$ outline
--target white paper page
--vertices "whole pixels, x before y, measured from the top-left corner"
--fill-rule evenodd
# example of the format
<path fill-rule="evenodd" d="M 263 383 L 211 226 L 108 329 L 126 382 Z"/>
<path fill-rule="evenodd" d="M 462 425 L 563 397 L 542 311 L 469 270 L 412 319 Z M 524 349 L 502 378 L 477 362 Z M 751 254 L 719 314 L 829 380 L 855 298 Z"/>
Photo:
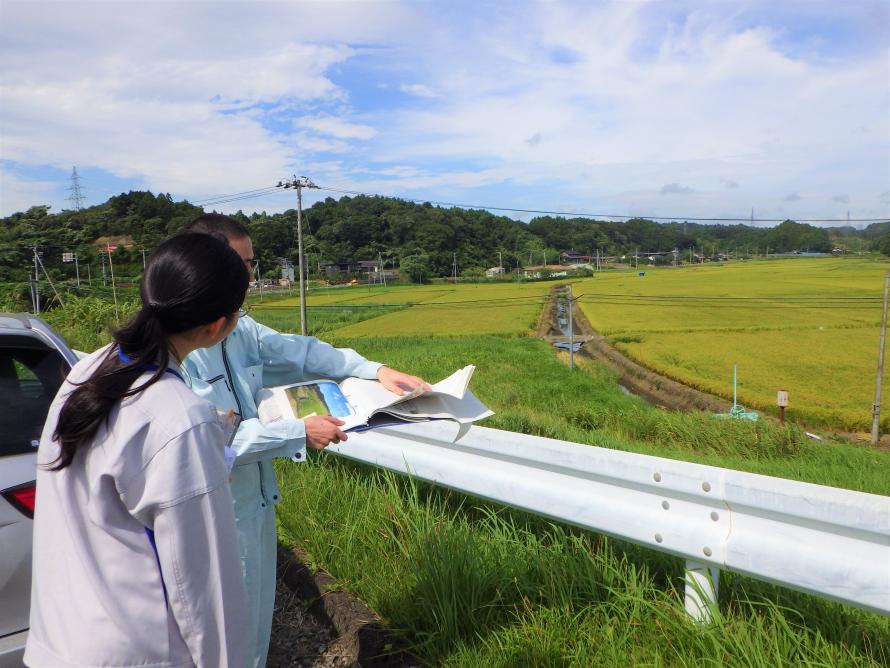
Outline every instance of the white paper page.
<path fill-rule="evenodd" d="M 447 395 L 432 396 L 428 394 L 390 407 L 386 410 L 393 413 L 404 414 L 411 419 L 415 419 L 419 417 L 442 419 L 452 419 L 462 423 L 475 421 L 494 414 L 467 389 L 462 399 L 456 399 Z"/>
<path fill-rule="evenodd" d="M 448 395 L 458 399 L 462 398 L 466 392 L 471 378 L 475 369 L 475 365 L 469 365 L 457 371 L 445 379 L 431 386 L 433 391 L 438 394 Z"/>
<path fill-rule="evenodd" d="M 378 381 L 350 377 L 340 383 L 340 387 L 349 402 L 355 409 L 357 414 L 366 417 L 376 409 L 386 407 L 410 397 L 417 396 L 421 393 L 420 389 L 405 395 L 399 395 L 388 390 Z"/>

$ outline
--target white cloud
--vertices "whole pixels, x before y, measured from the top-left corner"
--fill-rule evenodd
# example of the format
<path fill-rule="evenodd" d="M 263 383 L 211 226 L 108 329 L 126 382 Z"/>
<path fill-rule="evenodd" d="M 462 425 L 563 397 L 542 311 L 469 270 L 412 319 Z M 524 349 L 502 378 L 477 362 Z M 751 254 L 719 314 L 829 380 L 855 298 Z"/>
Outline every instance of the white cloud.
<path fill-rule="evenodd" d="M 42 180 L 26 179 L 0 165 L 0 216 L 6 216 L 18 211 L 24 211 L 32 206 L 51 201 L 55 198 L 59 184 L 54 182 Z"/>
<path fill-rule="evenodd" d="M 426 98 L 433 98 L 437 97 L 437 94 L 427 86 L 422 84 L 402 84 L 399 89 L 405 93 L 419 97 Z"/>
<path fill-rule="evenodd" d="M 684 195 L 693 193 L 695 191 L 691 188 L 677 183 L 671 183 L 663 185 L 660 192 L 664 195 L 667 194 L 679 194 Z"/>
<path fill-rule="evenodd" d="M 487 202 L 512 205 L 517 192 L 534 199 L 527 208 L 552 208 L 557 201 L 577 209 L 612 207 L 621 212 L 743 216 L 753 206 L 781 217 L 845 216 L 847 203 L 832 198 L 843 192 L 864 216 L 886 214 L 885 189 L 890 142 L 887 38 L 861 7 L 815 2 L 789 9 L 753 0 L 737 3 L 730 12 L 720 3 L 539 3 L 477 6 L 468 14 L 459 4 L 373 3 L 129 3 L 129 11 L 110 12 L 106 3 L 59 3 L 48 13 L 34 3 L 6 0 L 0 36 L 3 158 L 30 165 L 91 165 L 155 189 L 185 194 L 239 191 L 314 167 L 331 182 L 349 181 L 356 189 L 411 193 L 432 199 L 472 198 L 483 187 Z M 851 40 L 831 34 L 807 34 L 796 12 L 853 25 L 868 48 L 850 49 Z M 660 211 L 681 201 L 685 211 Z"/>
<path fill-rule="evenodd" d="M 321 116 L 304 116 L 296 120 L 296 126 L 310 129 L 320 134 L 332 136 L 341 139 L 369 139 L 376 134 L 374 129 L 367 125 L 352 123 L 334 116 L 325 115 Z"/>

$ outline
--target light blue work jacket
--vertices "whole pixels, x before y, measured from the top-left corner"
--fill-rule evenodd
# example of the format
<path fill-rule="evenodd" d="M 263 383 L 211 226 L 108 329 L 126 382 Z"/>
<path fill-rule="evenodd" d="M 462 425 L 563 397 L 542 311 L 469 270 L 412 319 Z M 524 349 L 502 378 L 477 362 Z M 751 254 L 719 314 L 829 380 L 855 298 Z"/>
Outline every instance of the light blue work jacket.
<path fill-rule="evenodd" d="M 222 410 L 233 409 L 243 418 L 231 447 L 237 452 L 232 477 L 232 488 L 237 518 L 251 518 L 262 509 L 279 502 L 280 496 L 271 461 L 278 456 L 305 460 L 305 433 L 303 420 L 288 420 L 266 425 L 259 423 L 255 401 L 256 392 L 261 388 L 323 378 L 336 380 L 350 376 L 374 379 L 381 364 L 369 361 L 351 349 L 338 349 L 315 338 L 280 333 L 246 316 L 241 318 L 234 331 L 222 342 L 210 348 L 199 349 L 188 355 L 182 365 L 190 377 L 193 391 Z"/>

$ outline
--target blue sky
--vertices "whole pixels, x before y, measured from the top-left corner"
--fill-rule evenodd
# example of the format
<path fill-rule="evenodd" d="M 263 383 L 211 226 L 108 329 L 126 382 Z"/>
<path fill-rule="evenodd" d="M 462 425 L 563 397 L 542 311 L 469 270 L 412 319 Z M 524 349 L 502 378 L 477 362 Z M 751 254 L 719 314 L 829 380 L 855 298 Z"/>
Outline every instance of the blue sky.
<path fill-rule="evenodd" d="M 881 0 L 582 2 L 239 2 L 235 1 L 61 2 L 2 0 L 0 22 L 0 215 L 47 203 L 56 211 L 67 208 L 72 165 L 77 167 L 88 206 L 131 188 L 170 193 L 175 199 L 196 200 L 268 186 L 292 174 L 309 176 L 320 186 L 420 199 L 525 209 L 679 217 L 746 217 L 803 219 L 890 218 L 890 3 Z M 292 193 L 283 192 L 216 206 L 217 210 L 281 211 L 294 206 Z M 335 192 L 307 192 L 306 204 Z"/>

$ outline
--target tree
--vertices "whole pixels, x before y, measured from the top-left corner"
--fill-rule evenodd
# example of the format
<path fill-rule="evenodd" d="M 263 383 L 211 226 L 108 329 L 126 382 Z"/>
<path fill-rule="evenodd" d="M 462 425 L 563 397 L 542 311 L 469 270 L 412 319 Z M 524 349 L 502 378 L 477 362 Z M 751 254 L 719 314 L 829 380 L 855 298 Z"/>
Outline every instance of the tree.
<path fill-rule="evenodd" d="M 422 283 L 430 278 L 430 270 L 429 257 L 424 254 L 415 254 L 401 258 L 400 269 L 402 275 L 407 277 L 412 283 Z"/>

